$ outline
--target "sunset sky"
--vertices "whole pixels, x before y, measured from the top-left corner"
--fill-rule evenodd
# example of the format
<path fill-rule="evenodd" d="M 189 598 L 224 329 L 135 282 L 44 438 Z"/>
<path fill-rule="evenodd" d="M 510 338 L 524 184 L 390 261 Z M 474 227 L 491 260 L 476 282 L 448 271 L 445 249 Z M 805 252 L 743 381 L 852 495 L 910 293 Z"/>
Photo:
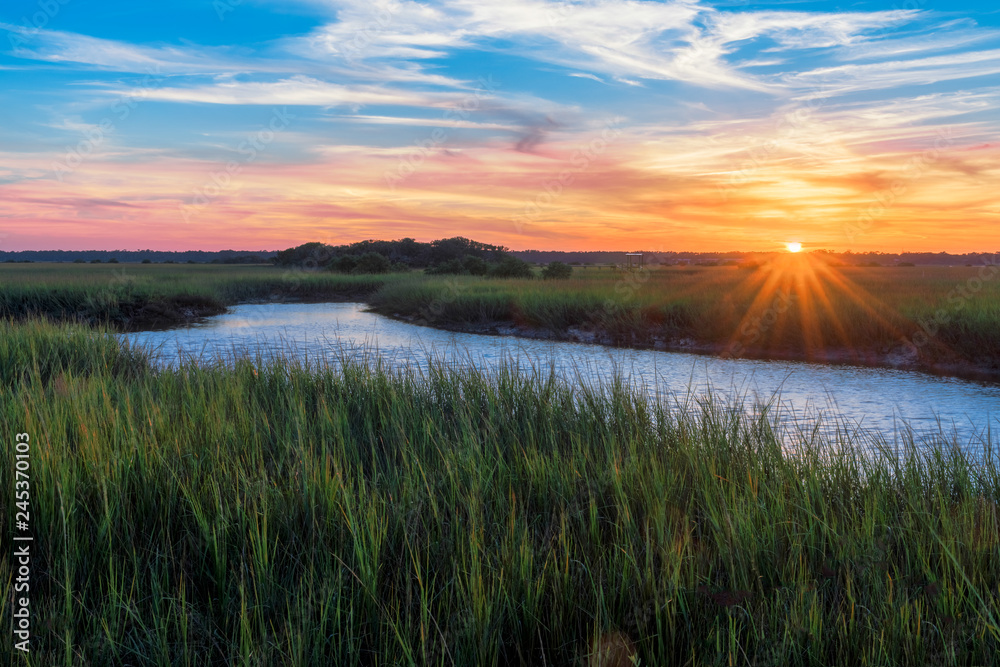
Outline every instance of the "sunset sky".
<path fill-rule="evenodd" d="M 1000 10 L 993 2 L 775 2 L 452 0 L 438 2 L 209 0 L 156 3 L 110 0 L 4 0 L 0 19 L 0 249 L 280 249 L 308 241 L 343 243 L 372 238 L 432 239 L 460 235 L 517 249 L 775 250 L 799 240 L 807 250 L 1000 252 Z"/>

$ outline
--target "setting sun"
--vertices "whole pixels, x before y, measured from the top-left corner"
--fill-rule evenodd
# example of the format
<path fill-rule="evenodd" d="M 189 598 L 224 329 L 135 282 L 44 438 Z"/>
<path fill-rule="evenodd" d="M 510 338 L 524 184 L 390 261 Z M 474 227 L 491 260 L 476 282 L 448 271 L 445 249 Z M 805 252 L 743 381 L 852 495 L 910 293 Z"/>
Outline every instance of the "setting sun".
<path fill-rule="evenodd" d="M 802 249 L 802 244 L 798 242 L 789 242 L 785 244 L 788 251 L 792 253 L 799 253 Z"/>

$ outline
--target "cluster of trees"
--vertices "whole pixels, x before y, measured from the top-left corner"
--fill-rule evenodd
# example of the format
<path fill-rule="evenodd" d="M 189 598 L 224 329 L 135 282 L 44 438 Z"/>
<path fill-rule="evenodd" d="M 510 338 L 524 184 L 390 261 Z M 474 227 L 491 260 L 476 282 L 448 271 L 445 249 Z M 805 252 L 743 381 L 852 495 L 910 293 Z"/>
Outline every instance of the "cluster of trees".
<path fill-rule="evenodd" d="M 404 262 L 393 261 L 384 255 L 374 252 L 367 252 L 359 255 L 347 254 L 336 256 L 324 266 L 329 270 L 344 273 L 381 274 L 399 271 L 407 271 L 411 268 Z"/>
<path fill-rule="evenodd" d="M 558 261 L 552 261 L 542 271 L 542 277 L 545 279 L 567 279 L 571 277 L 574 269 L 569 265 Z"/>
<path fill-rule="evenodd" d="M 346 245 L 332 246 L 316 242 L 308 243 L 276 253 L 273 261 L 281 266 L 310 265 L 325 267 L 336 258 L 347 256 L 358 257 L 375 254 L 383 257 L 393 263 L 413 268 L 427 268 L 455 260 L 462 260 L 467 257 L 475 257 L 487 262 L 497 262 L 510 254 L 506 247 L 481 243 L 462 237 L 455 237 L 428 242 L 418 242 L 411 238 L 387 241 L 369 240 Z"/>
<path fill-rule="evenodd" d="M 344 273 L 385 273 L 415 269 L 425 269 L 427 273 L 439 275 L 471 275 L 504 278 L 530 278 L 535 276 L 530 264 L 516 257 L 506 247 L 478 242 L 461 236 L 428 242 L 418 242 L 411 238 L 387 241 L 368 240 L 347 245 L 334 246 L 313 242 L 278 252 L 273 261 L 280 266 L 301 266 L 309 268 L 321 268 Z"/>
<path fill-rule="evenodd" d="M 452 259 L 429 267 L 425 272 L 434 275 L 467 275 L 484 276 L 494 278 L 534 278 L 534 272 L 531 265 L 521 259 L 511 256 L 506 256 L 495 262 L 489 262 L 473 256 L 467 256 L 462 259 Z"/>

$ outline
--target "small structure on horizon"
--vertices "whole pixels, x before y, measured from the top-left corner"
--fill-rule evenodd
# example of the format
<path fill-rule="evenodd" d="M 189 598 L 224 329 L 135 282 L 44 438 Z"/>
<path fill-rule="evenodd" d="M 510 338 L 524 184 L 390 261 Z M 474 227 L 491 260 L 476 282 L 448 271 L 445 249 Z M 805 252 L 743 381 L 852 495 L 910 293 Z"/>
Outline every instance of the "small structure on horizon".
<path fill-rule="evenodd" d="M 644 253 L 626 253 L 625 256 L 626 259 L 625 270 L 638 270 L 643 268 L 644 264 Z"/>

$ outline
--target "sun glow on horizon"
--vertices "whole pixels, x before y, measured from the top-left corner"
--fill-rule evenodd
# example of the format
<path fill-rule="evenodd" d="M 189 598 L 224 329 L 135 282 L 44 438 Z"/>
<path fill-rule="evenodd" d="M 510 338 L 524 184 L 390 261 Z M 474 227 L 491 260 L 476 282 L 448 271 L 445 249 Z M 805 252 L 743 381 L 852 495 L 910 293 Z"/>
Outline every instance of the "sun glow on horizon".
<path fill-rule="evenodd" d="M 787 250 L 791 253 L 796 253 L 801 252 L 802 248 L 802 244 L 798 242 L 786 242 L 785 245 Z"/>
<path fill-rule="evenodd" d="M 877 326 L 900 338 L 904 335 L 898 324 L 898 316 L 890 306 L 852 280 L 834 263 L 830 263 L 819 253 L 799 253 L 775 256 L 748 275 L 737 290 L 739 297 L 749 299 L 750 304 L 730 340 L 728 353 L 739 357 L 751 344 L 764 349 L 780 349 L 788 343 L 788 336 L 801 334 L 803 350 L 808 358 L 824 359 L 830 350 L 840 350 L 860 361 L 863 357 L 860 344 L 847 325 L 847 320 L 860 317 L 870 318 Z"/>

